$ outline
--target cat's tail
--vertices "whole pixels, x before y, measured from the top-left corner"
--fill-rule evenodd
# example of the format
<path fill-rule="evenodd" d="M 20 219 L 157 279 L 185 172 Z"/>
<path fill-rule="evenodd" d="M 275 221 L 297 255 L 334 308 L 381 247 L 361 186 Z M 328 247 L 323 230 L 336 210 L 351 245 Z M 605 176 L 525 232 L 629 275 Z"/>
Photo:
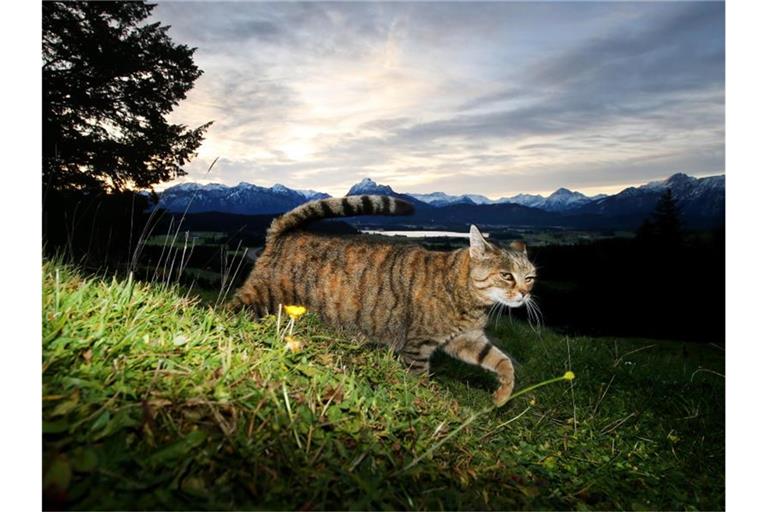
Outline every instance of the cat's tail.
<path fill-rule="evenodd" d="M 364 215 L 411 215 L 414 211 L 413 206 L 406 201 L 393 197 L 381 195 L 360 195 L 341 198 L 331 198 L 312 201 L 304 204 L 288 212 L 274 220 L 267 232 L 267 242 L 271 241 L 285 233 L 309 222 L 325 218 L 357 216 Z"/>

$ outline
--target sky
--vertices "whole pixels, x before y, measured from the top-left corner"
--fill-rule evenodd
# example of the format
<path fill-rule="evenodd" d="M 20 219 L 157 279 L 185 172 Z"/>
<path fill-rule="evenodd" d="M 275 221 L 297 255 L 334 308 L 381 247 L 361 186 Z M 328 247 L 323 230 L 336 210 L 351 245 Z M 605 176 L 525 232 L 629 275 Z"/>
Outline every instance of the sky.
<path fill-rule="evenodd" d="M 171 26 L 169 34 L 177 42 L 196 47 L 195 62 L 204 72 L 170 120 L 192 127 L 214 120 L 195 159 L 185 167 L 189 175 L 155 188 L 183 182 L 276 184 L 342 195 L 365 176 L 405 193 L 478 193 L 494 198 L 522 193 L 550 193 L 562 186 L 588 194 L 609 193 L 681 172 L 698 177 L 724 173 L 724 145 L 724 3 L 718 2 L 675 2 L 342 3 L 160 2 L 151 19 Z"/>

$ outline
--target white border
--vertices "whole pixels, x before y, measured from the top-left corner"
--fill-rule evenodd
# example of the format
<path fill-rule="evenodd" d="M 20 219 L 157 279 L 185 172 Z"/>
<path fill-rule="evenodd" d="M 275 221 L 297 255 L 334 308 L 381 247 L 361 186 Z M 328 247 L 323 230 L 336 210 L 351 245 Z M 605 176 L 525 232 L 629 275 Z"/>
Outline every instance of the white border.
<path fill-rule="evenodd" d="M 729 510 L 754 510 L 762 500 L 766 427 L 764 390 L 768 367 L 766 355 L 767 282 L 768 250 L 766 239 L 768 131 L 763 127 L 768 114 L 765 97 L 767 88 L 765 56 L 768 10 L 764 1 L 728 0 L 726 7 L 727 80 L 726 85 L 727 252 L 727 501 Z M 4 77 L 0 83 L 4 117 L 0 125 L 3 154 L 2 168 L 4 189 L 2 204 L 3 236 L 2 265 L 3 371 L 2 459 L 3 505 L 7 510 L 41 510 L 41 488 L 40 265 L 40 144 L 41 113 L 40 36 L 41 6 L 35 2 L 15 2 L 5 6 L 5 28 L 0 31 Z M 713 269 L 713 278 L 719 278 L 720 269 Z"/>
<path fill-rule="evenodd" d="M 4 27 L 0 31 L 2 55 L 3 78 L 0 82 L 3 114 L 0 124 L 0 140 L 2 144 L 2 218 L 2 271 L 3 281 L 0 293 L 2 320 L 2 366 L 0 388 L 2 395 L 1 470 L 0 479 L 3 483 L 3 508 L 7 510 L 40 510 L 42 506 L 41 322 L 40 317 L 41 305 L 41 109 L 42 86 L 41 79 L 41 4 L 34 2 L 14 2 L 4 6 Z"/>
<path fill-rule="evenodd" d="M 767 426 L 763 392 L 768 371 L 766 357 L 766 330 L 768 281 L 766 275 L 768 252 L 765 221 L 768 217 L 766 153 L 768 149 L 765 121 L 767 114 L 765 97 L 768 87 L 765 62 L 767 8 L 765 2 L 727 0 L 726 7 L 726 241 L 726 334 L 727 344 L 726 367 L 726 454 L 727 508 L 733 510 L 755 510 L 764 499 L 765 434 Z M 712 273 L 719 278 L 719 268 Z"/>

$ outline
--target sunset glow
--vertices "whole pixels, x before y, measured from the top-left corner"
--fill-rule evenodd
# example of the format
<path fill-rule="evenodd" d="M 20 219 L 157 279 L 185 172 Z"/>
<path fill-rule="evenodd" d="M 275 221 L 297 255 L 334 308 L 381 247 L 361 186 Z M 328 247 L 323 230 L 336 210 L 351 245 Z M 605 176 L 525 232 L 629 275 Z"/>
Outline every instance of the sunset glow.
<path fill-rule="evenodd" d="M 213 119 L 214 123 L 183 181 L 271 184 L 342 194 L 366 176 L 404 192 L 478 193 L 494 198 L 522 193 L 548 193 L 562 186 L 590 194 L 608 193 L 680 172 L 700 176 L 724 173 L 724 7 L 719 2 L 504 3 L 209 3 L 159 2 L 153 18 L 171 26 L 172 38 L 197 48 L 196 63 L 206 72 L 171 118 L 192 127 Z M 216 157 L 220 159 L 209 175 L 207 169 Z"/>

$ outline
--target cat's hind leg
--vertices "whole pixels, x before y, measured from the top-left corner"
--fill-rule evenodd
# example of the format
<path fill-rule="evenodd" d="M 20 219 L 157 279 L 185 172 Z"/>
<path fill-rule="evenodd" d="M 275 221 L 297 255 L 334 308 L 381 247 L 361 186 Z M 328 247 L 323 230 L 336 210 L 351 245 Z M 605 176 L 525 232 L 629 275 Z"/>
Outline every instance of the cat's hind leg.
<path fill-rule="evenodd" d="M 500 405 L 508 399 L 514 389 L 515 379 L 514 367 L 510 358 L 490 342 L 483 331 L 470 331 L 451 340 L 442 347 L 445 352 L 453 357 L 473 365 L 478 365 L 485 369 L 495 373 L 499 382 L 499 386 L 493 395 L 495 404 Z"/>
<path fill-rule="evenodd" d="M 419 374 L 428 374 L 430 367 L 430 357 L 438 347 L 439 343 L 435 340 L 419 338 L 419 339 L 408 340 L 399 353 L 400 359 L 409 371 Z"/>
<path fill-rule="evenodd" d="M 258 278 L 251 275 L 241 287 L 236 292 L 228 303 L 229 310 L 239 310 L 244 308 L 248 308 L 260 316 L 265 316 L 269 314 L 270 304 L 270 299 L 269 284 Z"/>

